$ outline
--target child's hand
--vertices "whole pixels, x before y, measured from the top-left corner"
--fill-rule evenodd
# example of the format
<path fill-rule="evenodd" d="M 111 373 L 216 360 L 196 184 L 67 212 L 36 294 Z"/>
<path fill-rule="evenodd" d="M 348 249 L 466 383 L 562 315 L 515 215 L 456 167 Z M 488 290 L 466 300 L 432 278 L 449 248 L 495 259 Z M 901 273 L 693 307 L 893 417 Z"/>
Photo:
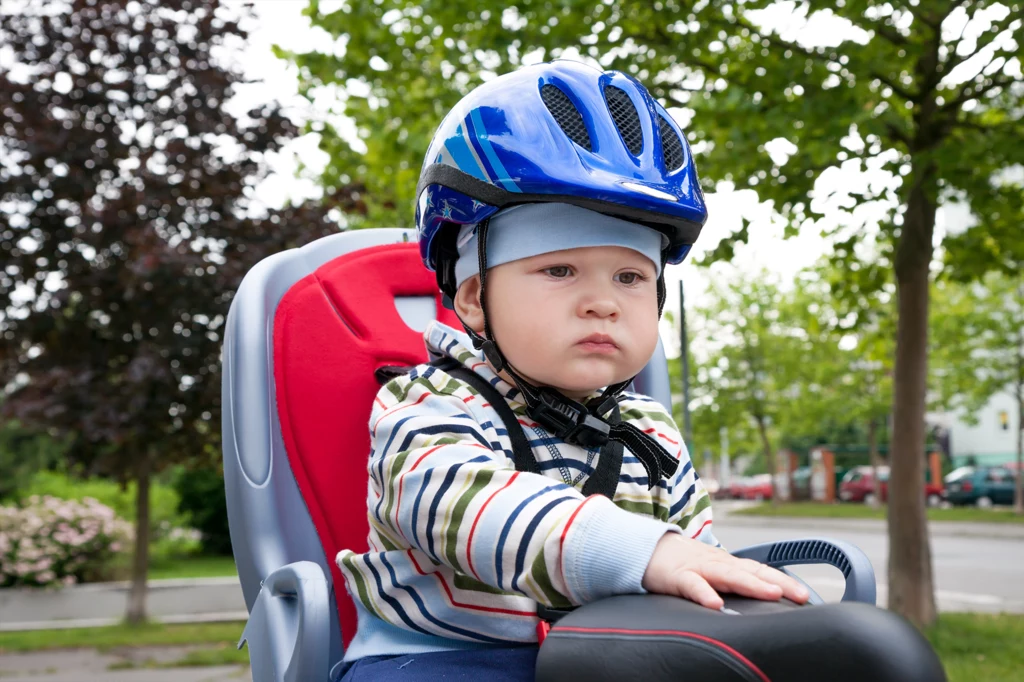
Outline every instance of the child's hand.
<path fill-rule="evenodd" d="M 718 610 L 725 604 L 717 592 L 727 592 L 758 599 L 776 601 L 783 597 L 799 603 L 805 603 L 809 597 L 807 589 L 794 579 L 777 570 L 753 560 L 736 558 L 725 551 L 674 533 L 666 533 L 657 545 L 643 577 L 642 586 L 649 592 L 676 596 L 688 599 L 708 608 Z"/>

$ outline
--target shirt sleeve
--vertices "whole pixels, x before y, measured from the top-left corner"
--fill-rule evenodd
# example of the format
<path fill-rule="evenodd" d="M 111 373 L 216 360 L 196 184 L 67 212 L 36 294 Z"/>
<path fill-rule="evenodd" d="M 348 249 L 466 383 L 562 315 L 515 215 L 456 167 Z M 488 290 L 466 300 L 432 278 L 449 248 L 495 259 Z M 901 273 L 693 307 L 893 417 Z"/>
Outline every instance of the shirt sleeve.
<path fill-rule="evenodd" d="M 481 396 L 438 370 L 428 377 L 409 375 L 393 380 L 378 394 L 370 419 L 372 451 L 369 463 L 369 520 L 382 539 L 396 549 L 417 548 L 438 564 L 443 564 L 499 590 L 518 592 L 548 606 L 573 606 L 616 594 L 642 593 L 641 579 L 657 542 L 667 532 L 677 532 L 674 525 L 624 511 L 603 496 L 584 497 L 579 491 L 552 478 L 515 470 L 511 450 L 506 451 L 498 434 L 505 431 L 492 410 L 486 409 Z"/>
<path fill-rule="evenodd" d="M 670 413 L 659 403 L 647 397 L 640 397 L 624 415 L 636 420 L 640 429 L 652 435 L 667 451 L 678 459 L 679 465 L 668 486 L 669 509 L 667 521 L 675 527 L 686 537 L 696 539 L 713 546 L 722 547 L 714 534 L 712 524 L 711 498 L 695 469 L 677 425 Z"/>

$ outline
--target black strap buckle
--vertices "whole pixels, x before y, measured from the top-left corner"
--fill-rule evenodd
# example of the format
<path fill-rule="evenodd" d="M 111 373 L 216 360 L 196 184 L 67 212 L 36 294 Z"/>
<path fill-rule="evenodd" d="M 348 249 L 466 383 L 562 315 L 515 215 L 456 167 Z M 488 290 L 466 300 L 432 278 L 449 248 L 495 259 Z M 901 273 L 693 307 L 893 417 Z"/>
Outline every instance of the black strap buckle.
<path fill-rule="evenodd" d="M 528 414 L 558 437 L 569 443 L 581 446 L 587 449 L 601 447 L 609 441 L 610 425 L 598 417 L 591 414 L 582 404 L 568 399 L 550 388 L 544 387 L 539 390 L 537 404 L 528 409 Z"/>
<path fill-rule="evenodd" d="M 538 602 L 537 607 L 537 616 L 543 621 L 552 624 L 557 623 L 563 617 L 575 611 L 579 607 L 560 608 L 550 607 Z"/>

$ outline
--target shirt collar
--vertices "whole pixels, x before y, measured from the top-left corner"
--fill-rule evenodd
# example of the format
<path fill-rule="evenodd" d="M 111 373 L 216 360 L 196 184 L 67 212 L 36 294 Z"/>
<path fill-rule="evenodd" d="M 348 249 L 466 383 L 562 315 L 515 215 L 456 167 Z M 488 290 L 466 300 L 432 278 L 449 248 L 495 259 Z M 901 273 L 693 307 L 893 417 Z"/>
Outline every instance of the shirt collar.
<path fill-rule="evenodd" d="M 477 350 L 468 335 L 436 320 L 432 320 L 423 334 L 431 359 L 442 357 L 450 357 L 482 377 L 498 390 L 500 394 L 510 402 L 525 405 L 518 388 L 504 380 L 494 372 L 484 358 L 482 350 Z"/>

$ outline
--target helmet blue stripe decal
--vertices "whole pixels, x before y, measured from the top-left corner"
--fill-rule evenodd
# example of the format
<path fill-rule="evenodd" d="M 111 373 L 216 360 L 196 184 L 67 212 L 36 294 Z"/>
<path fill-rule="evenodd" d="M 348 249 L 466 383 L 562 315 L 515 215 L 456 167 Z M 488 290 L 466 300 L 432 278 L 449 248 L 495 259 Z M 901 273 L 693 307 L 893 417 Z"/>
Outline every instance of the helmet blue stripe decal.
<path fill-rule="evenodd" d="M 489 179 L 478 164 L 477 160 L 467 144 L 463 134 L 462 126 L 459 126 L 456 134 L 449 138 L 445 142 L 445 147 L 460 170 L 472 175 L 485 182 L 489 182 Z"/>
<path fill-rule="evenodd" d="M 487 159 L 493 167 L 498 180 L 504 187 L 507 191 L 519 192 L 521 191 L 514 181 L 512 181 L 503 165 L 493 149 L 488 139 L 488 135 L 480 118 L 478 109 L 473 109 L 470 113 L 471 121 L 477 132 L 476 138 L 479 140 Z"/>
<path fill-rule="evenodd" d="M 477 159 L 487 175 L 492 178 L 499 177 L 500 175 L 489 161 L 485 151 L 482 146 L 482 141 L 476 127 L 470 117 L 466 117 L 463 122 L 463 126 L 465 130 L 467 139 Z"/>

